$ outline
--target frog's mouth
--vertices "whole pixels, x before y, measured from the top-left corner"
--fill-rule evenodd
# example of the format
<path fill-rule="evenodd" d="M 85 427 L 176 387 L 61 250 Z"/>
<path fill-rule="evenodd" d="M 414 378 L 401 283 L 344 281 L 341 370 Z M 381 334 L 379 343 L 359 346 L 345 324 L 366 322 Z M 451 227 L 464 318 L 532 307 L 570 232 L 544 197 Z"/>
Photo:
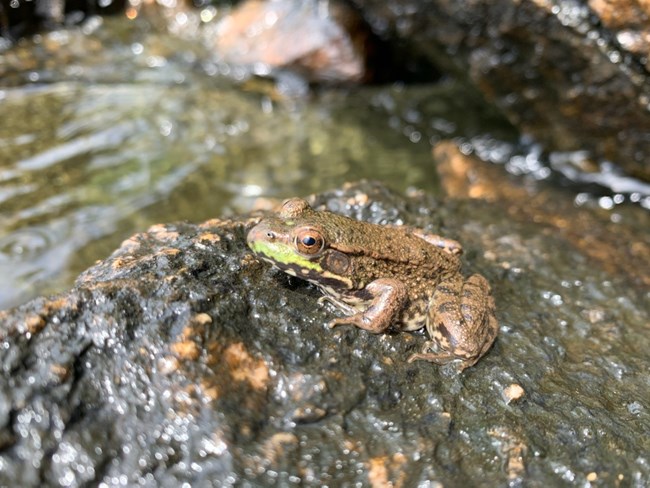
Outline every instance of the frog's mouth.
<path fill-rule="evenodd" d="M 323 269 L 318 262 L 310 260 L 296 253 L 294 249 L 282 242 L 276 241 L 267 241 L 253 240 L 248 242 L 249 246 L 254 253 L 290 274 L 289 270 L 305 270 L 308 272 L 322 273 Z M 304 275 L 306 273 L 298 272 L 296 276 Z"/>

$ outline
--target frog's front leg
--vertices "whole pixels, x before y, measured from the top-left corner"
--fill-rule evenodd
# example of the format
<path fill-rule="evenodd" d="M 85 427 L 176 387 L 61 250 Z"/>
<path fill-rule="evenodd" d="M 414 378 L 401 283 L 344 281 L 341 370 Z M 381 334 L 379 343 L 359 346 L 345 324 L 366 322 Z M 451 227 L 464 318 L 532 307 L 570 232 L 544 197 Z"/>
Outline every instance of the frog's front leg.
<path fill-rule="evenodd" d="M 476 274 L 466 280 L 460 276 L 443 281 L 436 287 L 429 310 L 426 327 L 431 339 L 426 344 L 422 353 L 413 354 L 408 361 L 423 360 L 443 364 L 460 359 L 460 371 L 473 365 L 488 351 L 494 341 L 498 331 L 498 325 L 495 315 L 495 308 L 489 284 L 483 276 Z"/>
<path fill-rule="evenodd" d="M 363 290 L 362 294 L 369 294 L 369 298 L 363 301 L 370 301 L 370 305 L 365 310 L 351 314 L 351 316 L 339 318 L 332 320 L 329 325 L 331 329 L 339 325 L 350 324 L 373 333 L 381 333 L 388 328 L 405 305 L 408 299 L 408 295 L 406 285 L 399 280 L 387 278 L 382 278 L 369 283 Z"/>

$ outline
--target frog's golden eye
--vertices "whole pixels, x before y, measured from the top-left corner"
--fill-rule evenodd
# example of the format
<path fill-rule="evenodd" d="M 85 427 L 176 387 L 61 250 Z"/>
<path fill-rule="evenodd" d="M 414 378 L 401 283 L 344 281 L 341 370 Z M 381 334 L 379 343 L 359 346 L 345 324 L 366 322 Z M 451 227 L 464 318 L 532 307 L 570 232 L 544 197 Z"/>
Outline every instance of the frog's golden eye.
<path fill-rule="evenodd" d="M 302 228 L 297 231 L 294 238 L 294 242 L 297 249 L 300 253 L 308 255 L 313 255 L 318 253 L 324 249 L 324 239 L 320 232 L 313 228 Z"/>

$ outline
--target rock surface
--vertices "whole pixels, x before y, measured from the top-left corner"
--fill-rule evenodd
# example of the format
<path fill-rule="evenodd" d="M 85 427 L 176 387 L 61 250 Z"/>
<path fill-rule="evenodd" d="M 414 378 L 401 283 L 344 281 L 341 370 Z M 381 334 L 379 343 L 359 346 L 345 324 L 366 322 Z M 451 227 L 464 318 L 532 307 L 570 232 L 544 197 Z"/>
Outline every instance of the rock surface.
<path fill-rule="evenodd" d="M 425 339 L 421 333 L 374 335 L 352 328 L 328 329 L 325 324 L 336 312 L 318 304 L 316 289 L 257 262 L 246 249 L 245 232 L 255 219 L 159 225 L 128 240 L 108 258 L 82 274 L 70 293 L 39 299 L 1 314 L 0 383 L 0 485 L 27 486 L 137 485 L 152 486 L 228 486 L 277 485 L 450 486 L 481 484 L 488 486 L 645 486 L 650 480 L 650 387 L 647 374 L 648 328 L 647 289 L 627 279 L 627 267 L 609 269 L 548 222 L 510 211 L 514 203 L 489 203 L 489 194 L 447 172 L 445 187 L 455 196 L 444 203 L 416 192 L 403 198 L 378 185 L 362 183 L 314 197 L 312 204 L 375 222 L 406 222 L 461 240 L 465 248 L 465 273 L 480 272 L 493 284 L 501 328 L 495 347 L 475 366 L 456 376 L 453 368 L 404 361 Z M 604 218 L 602 211 L 581 208 L 564 215 L 564 219 Z M 437 159 L 463 159 L 451 146 L 438 147 Z"/>

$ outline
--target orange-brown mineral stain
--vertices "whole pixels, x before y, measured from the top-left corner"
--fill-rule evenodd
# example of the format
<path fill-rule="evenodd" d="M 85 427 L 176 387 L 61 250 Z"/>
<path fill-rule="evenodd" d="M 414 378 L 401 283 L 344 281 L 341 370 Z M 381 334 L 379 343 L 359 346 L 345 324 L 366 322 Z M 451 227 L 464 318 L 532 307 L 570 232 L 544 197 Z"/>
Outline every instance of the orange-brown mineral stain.
<path fill-rule="evenodd" d="M 370 458 L 368 465 L 368 478 L 370 485 L 374 488 L 382 488 L 386 487 L 393 488 L 400 488 L 404 486 L 405 480 L 405 473 L 402 468 L 407 461 L 406 456 L 400 452 L 395 454 L 375 457 Z"/>
<path fill-rule="evenodd" d="M 246 349 L 243 343 L 233 343 L 227 347 L 223 353 L 223 356 L 227 365 L 231 376 L 235 381 L 246 382 L 255 390 L 266 390 L 269 380 L 269 367 L 263 359 L 256 359 L 251 356 Z"/>

